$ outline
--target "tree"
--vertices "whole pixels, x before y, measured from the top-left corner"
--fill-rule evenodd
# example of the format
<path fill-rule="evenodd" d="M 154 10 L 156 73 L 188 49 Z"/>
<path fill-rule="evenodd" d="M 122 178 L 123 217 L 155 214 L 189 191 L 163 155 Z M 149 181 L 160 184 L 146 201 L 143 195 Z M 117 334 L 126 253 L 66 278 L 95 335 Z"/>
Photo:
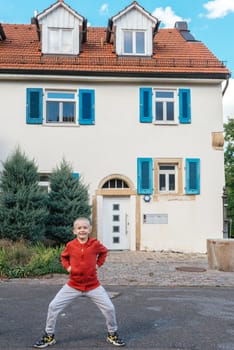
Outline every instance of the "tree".
<path fill-rule="evenodd" d="M 48 204 L 49 214 L 46 233 L 46 237 L 56 242 L 57 244 L 66 243 L 74 237 L 72 232 L 73 230 L 73 223 L 76 218 L 80 216 L 90 217 L 91 209 L 89 202 L 88 188 L 83 183 L 81 178 L 74 178 L 72 167 L 63 159 L 61 163 L 52 173 L 50 179 L 50 188 Z"/>
<path fill-rule="evenodd" d="M 0 174 L 0 238 L 7 238 L 15 241 L 22 239 L 28 240 L 33 242 L 43 239 L 45 232 L 45 224 L 47 217 L 47 194 L 42 192 L 38 184 L 39 179 L 38 176 L 37 167 L 34 162 L 28 159 L 18 148 L 4 163 L 3 161 L 3 170 Z"/>
<path fill-rule="evenodd" d="M 233 236 L 234 234 L 234 118 L 229 118 L 227 123 L 224 124 L 225 138 L 226 143 L 224 156 L 225 158 L 225 177 L 226 181 L 227 201 L 227 216 L 230 221 L 232 229 L 231 235 Z"/>

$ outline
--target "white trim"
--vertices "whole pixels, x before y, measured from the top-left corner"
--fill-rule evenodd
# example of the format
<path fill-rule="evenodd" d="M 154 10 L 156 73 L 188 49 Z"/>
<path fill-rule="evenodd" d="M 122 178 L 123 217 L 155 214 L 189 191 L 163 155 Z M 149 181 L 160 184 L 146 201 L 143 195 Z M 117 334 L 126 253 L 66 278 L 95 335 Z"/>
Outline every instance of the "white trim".
<path fill-rule="evenodd" d="M 52 12 L 59 7 L 62 7 L 69 12 L 74 16 L 83 22 L 84 18 L 84 17 L 80 15 L 75 11 L 73 10 L 68 6 L 65 3 L 61 2 L 57 2 L 57 3 L 53 5 L 47 9 L 41 12 L 42 13 L 37 15 L 37 18 L 40 22 L 40 20 L 48 15 Z"/>
<path fill-rule="evenodd" d="M 150 14 L 142 8 L 142 7 L 135 3 L 133 3 L 133 4 L 129 6 L 122 11 L 121 11 L 116 15 L 112 17 L 112 21 L 114 22 L 116 21 L 124 15 L 130 11 L 134 8 L 140 12 L 144 15 L 154 23 L 156 24 L 158 21 L 158 19 Z"/>
<path fill-rule="evenodd" d="M 55 75 L 43 75 L 7 74 L 1 74 L 1 81 L 7 80 L 24 81 L 28 82 L 29 81 L 37 81 L 41 83 L 44 81 L 48 83 L 52 81 L 59 81 L 78 82 L 76 81 L 83 82 L 89 81 L 102 82 L 130 82 L 128 83 L 137 82 L 146 84 L 149 83 L 161 82 L 164 83 L 174 83 L 187 84 L 191 85 L 192 84 L 207 84 L 214 85 L 222 83 L 226 79 L 195 79 L 189 78 L 185 79 L 175 78 L 166 78 L 152 77 L 154 78 L 146 77 L 106 77 L 84 76 L 69 76 L 63 75 L 65 76 Z M 75 72 L 79 74 L 79 71 Z"/>

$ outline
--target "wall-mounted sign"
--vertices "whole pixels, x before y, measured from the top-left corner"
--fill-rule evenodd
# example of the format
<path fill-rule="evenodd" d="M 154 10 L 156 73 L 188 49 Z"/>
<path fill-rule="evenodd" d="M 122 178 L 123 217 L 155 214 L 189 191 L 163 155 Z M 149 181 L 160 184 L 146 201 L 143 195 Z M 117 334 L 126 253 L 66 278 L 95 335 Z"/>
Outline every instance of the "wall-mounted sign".
<path fill-rule="evenodd" d="M 168 224 L 168 214 L 143 214 L 143 223 L 146 224 Z"/>

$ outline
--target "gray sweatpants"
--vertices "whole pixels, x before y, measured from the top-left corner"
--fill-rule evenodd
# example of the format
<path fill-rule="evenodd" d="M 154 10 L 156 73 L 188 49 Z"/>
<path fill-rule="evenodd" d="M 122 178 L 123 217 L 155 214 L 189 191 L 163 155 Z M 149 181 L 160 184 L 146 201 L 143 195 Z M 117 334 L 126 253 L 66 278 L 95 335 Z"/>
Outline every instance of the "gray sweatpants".
<path fill-rule="evenodd" d="M 76 298 L 81 296 L 85 296 L 89 297 L 100 310 L 103 314 L 106 320 L 107 330 L 111 333 L 117 331 L 117 324 L 116 317 L 115 308 L 106 291 L 102 286 L 100 286 L 92 290 L 85 292 L 80 291 L 76 289 L 72 288 L 66 284 L 60 290 L 56 295 L 49 305 L 48 310 L 46 325 L 45 331 L 49 334 L 54 334 L 57 318 L 60 312 L 67 306 Z"/>

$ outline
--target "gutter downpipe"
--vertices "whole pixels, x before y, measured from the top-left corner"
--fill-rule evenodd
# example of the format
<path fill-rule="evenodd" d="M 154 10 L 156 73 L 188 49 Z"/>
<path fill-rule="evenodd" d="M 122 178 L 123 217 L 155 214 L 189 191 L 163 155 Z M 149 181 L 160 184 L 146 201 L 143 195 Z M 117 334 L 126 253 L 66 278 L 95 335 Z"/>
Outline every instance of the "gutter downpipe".
<path fill-rule="evenodd" d="M 222 97 L 223 97 L 229 85 L 229 79 L 230 78 L 226 79 L 226 83 L 224 88 L 222 92 Z"/>

